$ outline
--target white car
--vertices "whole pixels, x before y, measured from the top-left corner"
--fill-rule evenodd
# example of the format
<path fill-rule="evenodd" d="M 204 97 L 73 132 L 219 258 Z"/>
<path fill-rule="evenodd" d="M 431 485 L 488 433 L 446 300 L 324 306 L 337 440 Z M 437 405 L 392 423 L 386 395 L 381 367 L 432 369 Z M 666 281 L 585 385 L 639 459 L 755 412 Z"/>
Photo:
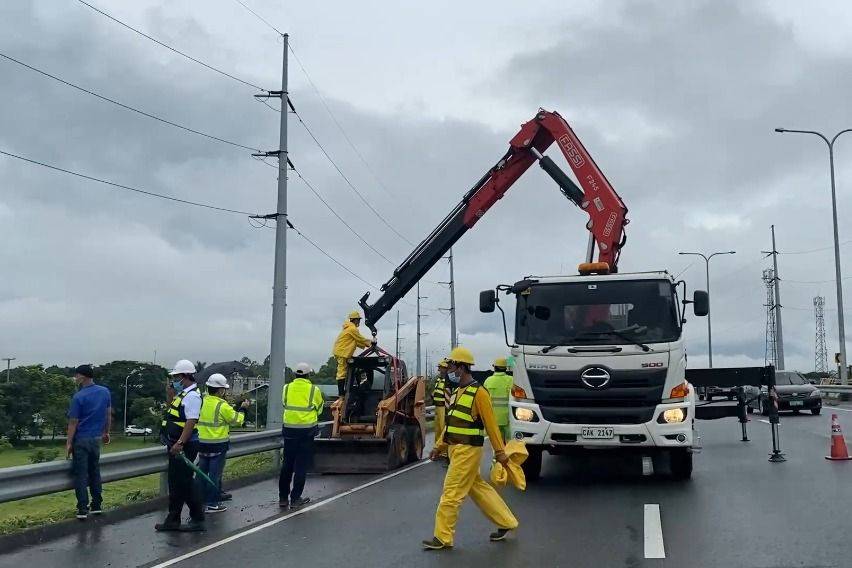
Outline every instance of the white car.
<path fill-rule="evenodd" d="M 125 434 L 128 436 L 141 435 L 145 436 L 148 435 L 152 435 L 153 432 L 151 428 L 137 426 L 133 425 L 129 425 L 125 430 Z"/>

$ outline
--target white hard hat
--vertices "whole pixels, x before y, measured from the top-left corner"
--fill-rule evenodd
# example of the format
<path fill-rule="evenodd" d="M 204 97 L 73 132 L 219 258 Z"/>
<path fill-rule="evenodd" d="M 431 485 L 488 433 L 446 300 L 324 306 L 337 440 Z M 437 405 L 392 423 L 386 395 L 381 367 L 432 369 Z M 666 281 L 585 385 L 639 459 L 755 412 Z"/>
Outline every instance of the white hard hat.
<path fill-rule="evenodd" d="M 297 364 L 296 369 L 295 367 L 294 373 L 299 376 L 304 376 L 314 373 L 313 369 L 306 363 L 302 362 L 302 363 Z"/>
<path fill-rule="evenodd" d="M 189 374 L 193 374 L 193 375 L 197 372 L 194 364 L 191 361 L 183 359 L 185 360 L 179 360 L 175 365 L 172 371 L 170 371 L 169 375 Z"/>
<path fill-rule="evenodd" d="M 214 373 L 207 379 L 206 383 L 207 387 L 220 388 L 230 388 L 230 387 L 225 376 L 219 373 Z"/>

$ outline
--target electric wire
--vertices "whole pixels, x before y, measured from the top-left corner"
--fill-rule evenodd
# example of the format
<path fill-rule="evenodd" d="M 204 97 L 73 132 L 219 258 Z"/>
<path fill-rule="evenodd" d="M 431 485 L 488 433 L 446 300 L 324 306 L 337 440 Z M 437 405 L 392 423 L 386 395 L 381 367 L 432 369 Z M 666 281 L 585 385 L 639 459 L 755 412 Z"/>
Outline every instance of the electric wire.
<path fill-rule="evenodd" d="M 0 52 L 0 57 L 79 91 L 122 108 L 179 129 L 216 141 L 236 147 L 256 152 L 261 152 L 257 148 L 236 142 L 203 132 L 180 124 L 131 106 L 65 80 L 57 76 L 23 62 L 4 53 Z"/>
<path fill-rule="evenodd" d="M 249 12 L 266 25 L 281 36 L 285 35 L 276 27 L 240 0 L 234 0 L 238 3 Z"/>
<path fill-rule="evenodd" d="M 124 22 L 95 6 L 83 0 L 77 0 L 82 4 L 120 25 L 149 40 L 191 61 L 223 76 L 245 85 L 261 91 L 269 92 L 268 90 L 249 81 L 245 80 L 196 58 L 161 41 Z"/>
<path fill-rule="evenodd" d="M 255 215 L 254 213 L 222 207 L 200 202 L 193 201 L 137 188 L 81 173 L 5 151 L 0 148 L 0 154 L 49 169 L 106 185 L 119 189 L 125 190 L 152 197 L 217 211 L 250 216 Z"/>

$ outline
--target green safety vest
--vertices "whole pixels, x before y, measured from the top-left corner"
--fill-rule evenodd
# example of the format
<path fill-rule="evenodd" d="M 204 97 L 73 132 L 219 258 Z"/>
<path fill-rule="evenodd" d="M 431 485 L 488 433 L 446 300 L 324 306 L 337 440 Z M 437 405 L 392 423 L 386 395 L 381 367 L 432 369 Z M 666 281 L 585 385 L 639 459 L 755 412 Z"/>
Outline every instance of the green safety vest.
<path fill-rule="evenodd" d="M 205 443 L 219 443 L 229 441 L 230 426 L 240 426 L 244 423 L 245 415 L 243 411 L 237 411 L 223 399 L 213 395 L 208 394 L 203 399 L 197 428 L 200 442 Z"/>
<path fill-rule="evenodd" d="M 460 444 L 474 446 L 484 446 L 484 426 L 480 416 L 473 418 L 472 411 L 476 394 L 480 387 L 478 383 L 474 382 L 465 387 L 457 389 L 454 400 L 447 413 L 444 441 L 448 444 Z"/>
<path fill-rule="evenodd" d="M 488 390 L 491 397 L 494 414 L 498 426 L 508 426 L 509 422 L 509 403 L 511 390 L 513 383 L 512 377 L 503 372 L 495 372 L 486 379 L 483 386 Z"/>
<path fill-rule="evenodd" d="M 438 377 L 436 380 L 432 394 L 433 401 L 436 407 L 444 407 L 446 404 L 446 383 L 444 378 Z"/>
<path fill-rule="evenodd" d="M 308 380 L 303 378 L 297 378 L 285 385 L 282 394 L 283 411 L 282 422 L 285 427 L 292 428 L 309 428 L 317 425 L 319 415 L 322 411 L 323 405 L 323 399 L 322 392 Z"/>

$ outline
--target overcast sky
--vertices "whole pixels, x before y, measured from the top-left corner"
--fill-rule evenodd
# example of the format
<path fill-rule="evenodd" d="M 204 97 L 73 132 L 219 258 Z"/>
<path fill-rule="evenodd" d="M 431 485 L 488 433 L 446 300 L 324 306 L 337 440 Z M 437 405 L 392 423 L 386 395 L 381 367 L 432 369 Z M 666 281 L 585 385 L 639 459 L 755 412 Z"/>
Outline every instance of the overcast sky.
<path fill-rule="evenodd" d="M 787 368 L 814 369 L 814 295 L 825 295 L 829 355 L 838 349 L 827 147 L 816 137 L 773 133 L 776 126 L 834 132 L 852 126 L 849 93 L 852 82 L 852 6 L 847 2 L 735 1 L 516 3 L 279 2 L 243 0 L 290 37 L 296 53 L 333 114 L 333 119 L 291 56 L 289 90 L 298 112 L 358 191 L 410 242 L 422 240 L 506 149 L 509 138 L 542 106 L 565 115 L 625 202 L 631 219 L 620 271 L 667 269 L 684 277 L 691 288 L 704 287 L 704 262 L 676 255 L 678 251 L 737 250 L 737 255 L 713 258 L 711 276 L 715 365 L 763 364 L 765 322 L 762 251 L 770 247 L 770 224 L 776 225 L 779 260 Z M 250 226 L 246 217 L 147 198 L 0 156 L 0 357 L 18 357 L 16 363 L 71 364 L 133 358 L 171 364 L 178 358 L 213 361 L 268 354 L 274 231 Z M 0 58 L 0 149 L 121 184 L 241 211 L 267 213 L 276 210 L 276 170 L 251 158 L 248 151 L 187 133 L 104 102 Z M 0 2 L 0 52 L 88 89 L 180 124 L 255 148 L 277 149 L 279 114 L 253 100 L 257 90 L 211 71 L 133 33 L 75 0 Z M 477 291 L 533 274 L 571 273 L 582 258 L 587 236 L 584 216 L 534 167 L 455 248 L 459 335 L 483 363 L 504 351 L 499 317 L 477 312 Z M 281 88 L 281 38 L 233 0 L 91 2 L 177 49 L 265 89 Z M 290 114 L 290 156 L 304 177 L 388 262 L 355 238 L 295 175 L 290 174 L 289 215 L 294 224 L 326 251 L 371 284 L 382 284 L 412 248 L 377 218 L 331 166 L 294 116 Z M 287 364 L 305 360 L 317 366 L 326 359 L 343 318 L 368 288 L 289 231 Z M 425 344 L 434 360 L 449 345 L 448 305 L 447 264 L 440 263 L 423 283 Z M 844 221 L 852 210 L 852 135 L 835 147 L 842 262 L 852 278 L 852 232 Z M 706 321 L 692 318 L 685 331 L 691 367 L 707 365 Z M 414 293 L 399 307 L 406 352 L 414 357 Z M 380 340 L 393 348 L 396 318 L 389 313 L 380 325 Z M 369 169 L 333 122 L 341 124 Z"/>

